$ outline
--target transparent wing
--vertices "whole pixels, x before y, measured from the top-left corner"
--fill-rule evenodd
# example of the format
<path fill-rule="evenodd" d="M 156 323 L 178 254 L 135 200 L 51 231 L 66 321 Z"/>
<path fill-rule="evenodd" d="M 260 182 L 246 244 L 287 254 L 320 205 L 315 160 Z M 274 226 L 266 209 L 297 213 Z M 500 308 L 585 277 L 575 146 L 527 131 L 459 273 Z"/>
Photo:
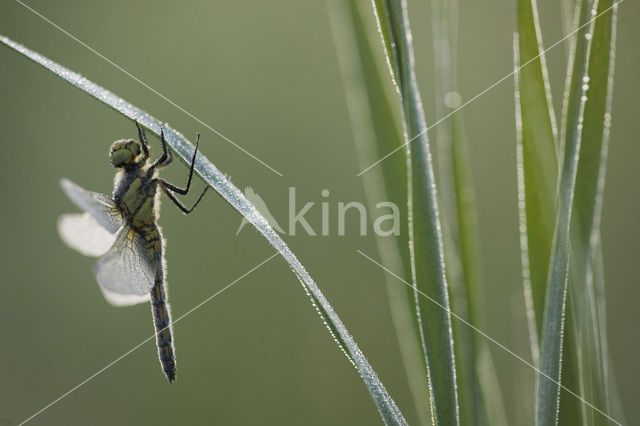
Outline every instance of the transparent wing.
<path fill-rule="evenodd" d="M 99 284 L 106 293 L 105 297 L 110 301 L 109 296 L 116 297 L 110 293 L 121 296 L 147 296 L 154 285 L 157 268 L 161 267 L 160 257 L 161 253 L 156 253 L 146 248 L 142 236 L 129 227 L 125 227 L 118 232 L 116 240 L 111 249 L 98 260 L 93 269 Z"/>
<path fill-rule="evenodd" d="M 150 294 L 148 293 L 144 295 L 121 294 L 110 291 L 101 286 L 100 288 L 105 298 L 111 305 L 119 307 L 133 305 L 150 301 Z"/>
<path fill-rule="evenodd" d="M 116 239 L 116 235 L 107 231 L 104 227 L 100 225 L 94 217 L 88 213 L 82 213 L 78 214 L 66 214 L 61 216 L 58 220 L 58 231 L 61 238 L 68 246 L 87 256 L 97 257 L 106 253 L 113 245 Z"/>
<path fill-rule="evenodd" d="M 111 233 L 115 233 L 122 225 L 123 221 L 121 214 L 111 199 L 103 194 L 88 191 L 75 184 L 67 179 L 63 179 L 59 182 L 63 190 L 73 203 L 83 210 L 92 215 L 101 226 Z"/>

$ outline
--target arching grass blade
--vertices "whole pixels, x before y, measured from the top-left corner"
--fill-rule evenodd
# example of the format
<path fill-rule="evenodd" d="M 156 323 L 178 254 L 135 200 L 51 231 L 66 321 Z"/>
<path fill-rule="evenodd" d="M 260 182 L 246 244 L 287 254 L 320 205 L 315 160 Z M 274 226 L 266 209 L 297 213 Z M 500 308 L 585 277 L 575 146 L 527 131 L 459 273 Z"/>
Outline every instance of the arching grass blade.
<path fill-rule="evenodd" d="M 373 369 L 340 319 L 306 270 L 286 244 L 267 222 L 267 221 L 232 183 L 203 155 L 198 155 L 196 159 L 195 170 L 205 182 L 213 188 L 251 223 L 285 259 L 298 278 L 336 341 L 360 374 L 383 420 L 390 425 L 405 425 L 406 421 L 393 400 L 389 395 Z M 163 127 L 167 143 L 185 163 L 190 161 L 194 151 L 193 145 L 180 133 L 114 94 L 76 73 L 33 51 L 1 35 L 1 43 L 32 60 L 96 99 L 131 119 L 136 120 L 143 126 L 158 135 Z"/>

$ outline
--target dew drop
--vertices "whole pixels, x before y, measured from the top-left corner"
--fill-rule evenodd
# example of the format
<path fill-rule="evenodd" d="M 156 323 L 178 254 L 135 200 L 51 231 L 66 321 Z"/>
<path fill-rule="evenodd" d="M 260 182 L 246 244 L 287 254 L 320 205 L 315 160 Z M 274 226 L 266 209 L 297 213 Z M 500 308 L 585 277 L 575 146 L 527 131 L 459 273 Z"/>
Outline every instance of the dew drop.
<path fill-rule="evenodd" d="M 587 84 L 583 84 L 582 86 L 582 90 L 586 92 L 589 89 L 589 85 Z"/>
<path fill-rule="evenodd" d="M 450 108 L 456 108 L 460 106 L 461 102 L 461 97 L 459 93 L 455 91 L 452 91 L 445 94 L 444 99 L 445 104 Z"/>
<path fill-rule="evenodd" d="M 587 40 L 591 40 L 592 36 L 592 34 L 590 33 L 586 33 L 585 35 L 585 39 Z"/>
<path fill-rule="evenodd" d="M 583 83 L 585 83 L 585 84 L 589 82 L 590 81 L 590 77 L 586 75 L 582 78 Z"/>
<path fill-rule="evenodd" d="M 581 96 L 581 100 L 582 102 L 586 102 L 587 100 L 587 96 L 583 96 L 585 95 Z"/>

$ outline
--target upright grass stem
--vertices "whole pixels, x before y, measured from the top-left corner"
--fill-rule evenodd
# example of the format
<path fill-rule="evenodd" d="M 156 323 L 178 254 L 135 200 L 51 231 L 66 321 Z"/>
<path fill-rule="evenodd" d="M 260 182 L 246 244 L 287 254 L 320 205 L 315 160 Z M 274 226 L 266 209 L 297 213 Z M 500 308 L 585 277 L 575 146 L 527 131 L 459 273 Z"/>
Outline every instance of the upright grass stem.
<path fill-rule="evenodd" d="M 539 342 L 542 326 L 547 277 L 554 225 L 555 209 L 555 197 L 558 173 L 557 158 L 557 133 L 548 80 L 545 60 L 541 48 L 542 44 L 535 0 L 517 0 L 516 77 L 516 108 L 518 124 L 518 166 L 519 170 L 518 177 L 521 243 L 523 254 L 523 279 L 529 324 L 533 361 L 537 364 L 539 353 Z M 520 69 L 520 64 L 528 64 Z"/>
<path fill-rule="evenodd" d="M 451 292 L 451 302 L 453 311 L 473 324 L 482 328 L 483 321 L 481 295 L 484 291 L 481 278 L 480 255 L 477 227 L 477 218 L 469 149 L 464 129 L 462 112 L 453 113 L 461 101 L 457 89 L 457 42 L 458 0 L 433 0 L 432 5 L 432 18 L 434 45 L 435 79 L 435 97 L 436 115 L 440 117 L 451 116 L 435 128 L 436 158 L 436 176 L 443 215 L 443 235 L 448 280 Z M 463 323 L 454 321 L 453 329 L 461 424 L 486 425 L 506 424 L 502 398 L 491 354 L 485 340 Z"/>
<path fill-rule="evenodd" d="M 573 27 L 579 27 L 592 20 L 592 24 L 575 35 L 568 69 L 561 134 L 566 142 L 579 138 L 579 158 L 571 222 L 571 253 L 570 276 L 568 285 L 570 321 L 574 325 L 567 330 L 569 340 L 577 354 L 570 368 L 577 371 L 581 393 L 606 413 L 610 408 L 607 374 L 606 341 L 603 322 L 602 294 L 596 289 L 597 269 L 601 269 L 600 247 L 599 229 L 610 120 L 615 44 L 615 9 L 613 0 L 583 1 L 576 3 L 576 21 Z M 608 419 L 583 407 L 582 414 L 582 423 L 587 425 L 608 424 Z"/>
<path fill-rule="evenodd" d="M 394 109 L 399 109 L 387 95 L 388 81 L 384 80 L 387 71 L 379 64 L 368 35 L 365 13 L 370 11 L 370 5 L 349 1 L 335 0 L 328 3 L 330 21 L 344 88 L 358 160 L 363 169 L 402 143 L 402 137 L 395 120 Z M 420 424 L 425 425 L 430 424 L 428 391 L 425 385 L 426 368 L 415 317 L 413 290 L 405 286 L 389 273 L 384 275 L 391 316 L 414 405 Z M 390 201 L 399 206 L 407 205 L 406 164 L 402 156 L 393 156 L 362 175 L 365 192 L 370 209 L 375 210 L 377 203 Z M 411 282 L 406 221 L 399 224 L 399 235 L 376 235 L 376 242 L 382 263 L 388 270 L 393 271 L 407 282 Z"/>
<path fill-rule="evenodd" d="M 427 300 L 415 294 L 418 317 L 427 366 L 429 386 L 434 424 L 441 425 L 459 425 L 459 415 L 455 365 L 448 290 L 445 269 L 441 229 L 434 173 L 428 141 L 424 113 L 415 75 L 415 63 L 406 0 L 373 0 L 380 33 L 384 44 L 391 73 L 399 93 L 404 129 L 407 157 L 409 244 L 413 281 L 416 288 L 434 298 L 445 309 L 440 309 Z"/>

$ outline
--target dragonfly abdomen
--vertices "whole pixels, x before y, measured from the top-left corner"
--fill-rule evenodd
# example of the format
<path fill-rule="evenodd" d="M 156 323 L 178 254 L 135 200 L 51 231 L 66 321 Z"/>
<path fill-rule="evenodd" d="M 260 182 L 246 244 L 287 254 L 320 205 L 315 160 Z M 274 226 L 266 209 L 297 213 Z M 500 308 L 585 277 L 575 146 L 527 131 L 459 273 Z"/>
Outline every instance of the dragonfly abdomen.
<path fill-rule="evenodd" d="M 173 345 L 169 307 L 165 300 L 165 291 L 163 281 L 157 281 L 153 290 L 151 299 L 156 333 L 156 338 L 160 362 L 164 372 L 170 382 L 175 381 L 176 369 L 176 364 Z"/>
<path fill-rule="evenodd" d="M 165 268 L 162 259 L 162 247 L 161 236 L 158 229 L 158 242 L 159 250 L 156 250 L 157 265 L 156 270 L 154 287 L 151 291 L 151 301 L 159 358 L 163 370 L 169 381 L 175 380 L 176 372 L 176 364 L 172 334 L 170 307 L 168 303 L 164 273 Z M 156 241 L 150 241 L 151 245 L 155 245 Z"/>

